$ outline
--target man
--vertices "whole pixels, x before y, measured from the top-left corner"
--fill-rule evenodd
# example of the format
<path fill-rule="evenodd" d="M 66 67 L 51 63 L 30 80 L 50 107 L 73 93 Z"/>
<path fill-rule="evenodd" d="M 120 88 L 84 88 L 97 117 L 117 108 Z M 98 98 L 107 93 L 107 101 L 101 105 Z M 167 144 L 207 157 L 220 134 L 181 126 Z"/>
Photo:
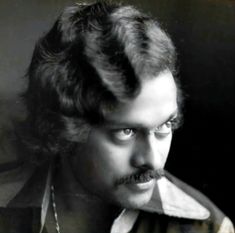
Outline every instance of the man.
<path fill-rule="evenodd" d="M 19 154 L 22 158 L 20 163 L 11 166 L 2 173 L 1 190 L 5 191 L 0 196 L 0 232 L 44 232 L 70 233 L 77 232 L 88 233 L 107 232 L 116 233 L 139 232 L 151 233 L 172 232 L 207 232 L 230 233 L 234 232 L 231 221 L 204 196 L 164 170 L 171 143 L 173 132 L 179 125 L 181 116 L 182 95 L 175 74 L 175 49 L 170 39 L 156 21 L 132 7 L 100 2 L 92 4 L 78 4 L 65 10 L 48 33 L 37 42 L 27 75 L 29 82 L 24 96 L 28 117 L 17 129 Z"/>

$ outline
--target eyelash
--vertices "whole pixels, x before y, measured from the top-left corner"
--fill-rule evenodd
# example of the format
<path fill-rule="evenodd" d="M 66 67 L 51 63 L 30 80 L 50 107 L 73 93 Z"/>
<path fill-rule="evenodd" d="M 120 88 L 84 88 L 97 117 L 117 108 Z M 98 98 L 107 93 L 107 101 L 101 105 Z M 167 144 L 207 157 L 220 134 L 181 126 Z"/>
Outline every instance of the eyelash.
<path fill-rule="evenodd" d="M 168 124 L 169 125 L 171 126 L 166 126 L 169 128 L 170 127 L 172 131 L 173 131 L 179 127 L 179 119 L 178 118 L 174 118 L 170 120 L 156 128 L 160 128 L 163 127 L 163 126 Z"/>
<path fill-rule="evenodd" d="M 156 137 L 163 138 L 165 137 L 176 129 L 178 128 L 179 122 L 178 118 L 177 117 L 175 118 L 170 120 L 166 122 L 160 126 L 153 130 Z M 138 130 L 133 128 L 125 128 L 121 129 L 113 130 L 113 132 L 112 133 L 114 138 L 120 141 L 128 141 L 132 139 L 136 134 Z M 166 125 L 167 128 L 166 129 L 167 131 L 170 127 L 170 131 L 164 132 L 160 132 L 160 130 L 164 130 L 164 128 L 162 128 Z M 129 134 L 124 134 L 125 131 L 129 131 Z"/>

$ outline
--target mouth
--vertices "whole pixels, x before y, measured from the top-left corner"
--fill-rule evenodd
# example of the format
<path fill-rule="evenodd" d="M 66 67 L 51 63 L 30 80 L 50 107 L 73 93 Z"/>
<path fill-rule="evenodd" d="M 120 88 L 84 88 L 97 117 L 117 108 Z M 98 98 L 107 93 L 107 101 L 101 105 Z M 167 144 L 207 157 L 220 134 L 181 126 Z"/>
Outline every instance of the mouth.
<path fill-rule="evenodd" d="M 131 190 L 137 192 L 135 191 L 139 192 L 143 192 L 149 190 L 153 188 L 155 184 L 155 179 L 151 179 L 147 181 L 142 181 L 134 183 L 126 184 L 126 187 Z"/>
<path fill-rule="evenodd" d="M 124 177 L 120 179 L 116 182 L 116 185 L 121 185 L 125 184 L 130 185 L 134 185 L 146 184 L 153 180 L 156 180 L 164 176 L 164 170 L 162 169 L 160 169 L 156 171 L 150 170 L 148 170 L 144 172 L 133 174 L 134 175 Z M 144 186 L 146 185 L 142 185 Z"/>

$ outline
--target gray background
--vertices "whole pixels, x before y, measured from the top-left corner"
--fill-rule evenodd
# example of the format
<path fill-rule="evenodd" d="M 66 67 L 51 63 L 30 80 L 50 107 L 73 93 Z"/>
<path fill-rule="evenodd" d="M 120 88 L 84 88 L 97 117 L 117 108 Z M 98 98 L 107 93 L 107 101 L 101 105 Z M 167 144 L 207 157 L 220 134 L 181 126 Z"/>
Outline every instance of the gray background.
<path fill-rule="evenodd" d="M 126 1 L 139 7 L 157 17 L 173 39 L 178 49 L 180 64 L 179 62 L 180 76 L 186 93 L 185 120 L 184 127 L 176 133 L 167 167 L 170 171 L 207 194 L 230 217 L 235 221 L 234 206 L 234 165 L 233 161 L 234 153 L 234 135 L 235 125 L 234 120 L 235 96 L 235 0 L 230 0 L 141 0 L 137 1 Z M 0 0 L 0 7 L 0 131 L 0 141 L 4 143 L 4 128 L 11 127 L 11 119 L 20 117 L 23 113 L 18 95 L 24 89 L 26 82 L 23 77 L 27 69 L 35 43 L 40 36 L 47 31 L 63 8 L 72 4 L 75 1 L 63 0 L 14 0 L 6 1 Z M 7 160 L 4 155 L 0 155 L 1 164 Z"/>

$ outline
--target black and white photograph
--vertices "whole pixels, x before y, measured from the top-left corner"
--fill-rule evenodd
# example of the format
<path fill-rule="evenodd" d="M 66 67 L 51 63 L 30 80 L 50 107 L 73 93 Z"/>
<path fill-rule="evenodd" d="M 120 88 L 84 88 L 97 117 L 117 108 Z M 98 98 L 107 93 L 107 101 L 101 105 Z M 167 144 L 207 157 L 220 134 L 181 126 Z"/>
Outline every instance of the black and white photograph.
<path fill-rule="evenodd" d="M 0 0 L 0 233 L 235 233 L 234 183 L 235 81 L 235 0 L 230 0 L 105 0 L 83 1 L 61 0 Z"/>

